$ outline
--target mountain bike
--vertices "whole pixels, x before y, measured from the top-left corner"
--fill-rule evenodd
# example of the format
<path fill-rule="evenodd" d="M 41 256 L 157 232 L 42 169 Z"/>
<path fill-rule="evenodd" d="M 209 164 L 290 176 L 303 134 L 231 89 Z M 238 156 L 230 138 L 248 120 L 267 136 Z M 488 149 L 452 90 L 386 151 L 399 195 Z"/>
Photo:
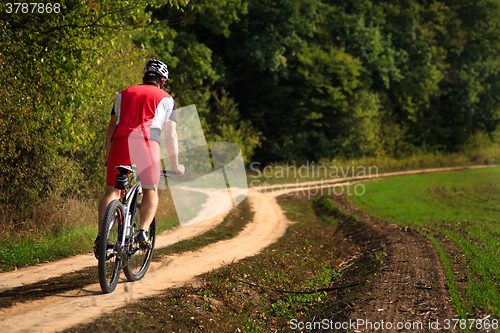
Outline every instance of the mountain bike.
<path fill-rule="evenodd" d="M 101 288 L 104 293 L 112 293 L 116 287 L 122 268 L 128 281 L 137 281 L 144 277 L 152 259 L 156 237 L 156 218 L 155 216 L 148 230 L 152 248 L 146 249 L 141 248 L 136 238 L 140 223 L 140 207 L 142 199 L 142 189 L 140 179 L 136 178 L 132 187 L 128 183 L 128 175 L 134 171 L 130 166 L 116 166 L 118 171 L 116 188 L 121 190 L 121 198 L 110 202 L 105 213 L 98 250 L 98 264 L 99 280 Z M 179 175 L 175 171 L 162 170 L 162 175 L 168 179 L 170 175 Z"/>

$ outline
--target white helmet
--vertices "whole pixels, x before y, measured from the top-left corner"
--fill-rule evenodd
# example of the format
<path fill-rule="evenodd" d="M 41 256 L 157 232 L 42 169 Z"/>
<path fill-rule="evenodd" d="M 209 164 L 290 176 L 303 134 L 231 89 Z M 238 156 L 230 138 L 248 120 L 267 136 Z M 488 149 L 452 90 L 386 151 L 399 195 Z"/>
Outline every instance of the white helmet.
<path fill-rule="evenodd" d="M 154 59 L 150 59 L 146 64 L 144 68 L 143 73 L 151 76 L 159 76 L 165 79 L 168 79 L 168 69 L 166 65 L 162 62 L 158 60 Z"/>

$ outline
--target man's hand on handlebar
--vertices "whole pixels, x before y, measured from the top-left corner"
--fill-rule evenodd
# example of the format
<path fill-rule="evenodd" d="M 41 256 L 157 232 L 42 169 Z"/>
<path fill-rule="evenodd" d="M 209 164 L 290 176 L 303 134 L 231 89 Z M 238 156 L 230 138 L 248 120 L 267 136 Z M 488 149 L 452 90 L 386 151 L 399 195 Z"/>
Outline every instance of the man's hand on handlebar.
<path fill-rule="evenodd" d="M 177 172 L 179 176 L 183 176 L 185 172 L 185 166 L 181 164 L 179 164 L 177 168 L 173 167 L 173 171 Z"/>

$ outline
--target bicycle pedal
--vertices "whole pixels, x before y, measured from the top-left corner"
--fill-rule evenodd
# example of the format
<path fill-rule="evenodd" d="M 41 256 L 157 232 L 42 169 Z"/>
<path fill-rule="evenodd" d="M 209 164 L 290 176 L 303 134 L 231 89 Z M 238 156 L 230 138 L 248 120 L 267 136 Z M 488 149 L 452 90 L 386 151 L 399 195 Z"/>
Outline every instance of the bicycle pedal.
<path fill-rule="evenodd" d="M 137 243 L 138 243 L 140 248 L 144 250 L 148 250 L 152 248 L 152 244 L 151 241 L 147 232 L 143 230 L 140 230 L 136 237 Z"/>

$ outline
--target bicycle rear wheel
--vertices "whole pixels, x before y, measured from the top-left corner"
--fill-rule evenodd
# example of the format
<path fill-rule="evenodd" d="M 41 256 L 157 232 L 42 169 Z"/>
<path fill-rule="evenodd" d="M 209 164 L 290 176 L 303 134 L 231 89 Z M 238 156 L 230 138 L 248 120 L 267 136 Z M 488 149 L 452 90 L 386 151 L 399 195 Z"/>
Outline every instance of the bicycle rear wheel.
<path fill-rule="evenodd" d="M 156 218 L 153 219 L 148 231 L 152 246 L 148 251 L 140 248 L 136 240 L 136 236 L 138 232 L 140 223 L 140 211 L 137 207 L 132 218 L 133 232 L 134 237 L 128 245 L 127 248 L 129 259 L 128 265 L 124 269 L 125 275 L 130 282 L 140 280 L 144 276 L 151 262 L 154 250 L 156 234 Z"/>
<path fill-rule="evenodd" d="M 112 293 L 116 287 L 119 278 L 122 260 L 120 256 L 120 242 L 124 217 L 124 211 L 122 203 L 118 200 L 113 200 L 108 206 L 105 214 L 101 231 L 101 237 L 99 243 L 98 261 L 99 281 L 103 293 Z"/>

